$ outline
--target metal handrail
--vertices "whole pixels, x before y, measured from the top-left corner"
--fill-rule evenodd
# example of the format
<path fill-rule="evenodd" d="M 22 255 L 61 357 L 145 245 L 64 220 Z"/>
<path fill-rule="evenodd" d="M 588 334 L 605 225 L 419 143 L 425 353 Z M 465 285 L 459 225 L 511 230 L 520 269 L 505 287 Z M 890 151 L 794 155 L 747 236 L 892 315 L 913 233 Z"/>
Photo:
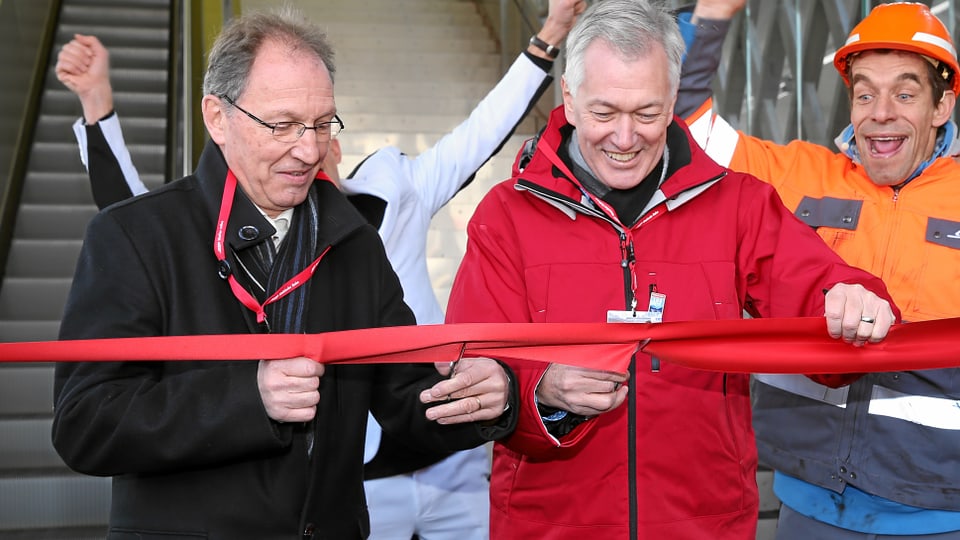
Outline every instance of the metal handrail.
<path fill-rule="evenodd" d="M 182 51 L 186 50 L 181 43 L 184 27 L 183 6 L 184 2 L 180 0 L 172 0 L 170 7 L 170 35 L 168 53 L 167 123 L 166 160 L 164 178 L 168 180 L 182 175 L 184 154 L 182 140 L 184 136 L 182 110 L 185 99 L 182 91 L 184 78 Z"/>
<path fill-rule="evenodd" d="M 169 76 L 170 98 L 168 104 L 167 181 L 189 174 L 194 170 L 207 137 L 200 109 L 205 56 L 220 28 L 240 11 L 240 0 L 208 0 L 194 1 L 174 0 L 173 5 Z"/>
<path fill-rule="evenodd" d="M 35 131 L 44 82 L 53 45 L 61 6 L 60 0 L 8 0 L 0 3 L 0 49 L 18 52 L 4 63 L 3 97 L 5 101 L 0 119 L 6 127 L 0 139 L 0 287 L 6 267 Z M 25 58 L 30 58 L 28 63 L 21 62 Z"/>

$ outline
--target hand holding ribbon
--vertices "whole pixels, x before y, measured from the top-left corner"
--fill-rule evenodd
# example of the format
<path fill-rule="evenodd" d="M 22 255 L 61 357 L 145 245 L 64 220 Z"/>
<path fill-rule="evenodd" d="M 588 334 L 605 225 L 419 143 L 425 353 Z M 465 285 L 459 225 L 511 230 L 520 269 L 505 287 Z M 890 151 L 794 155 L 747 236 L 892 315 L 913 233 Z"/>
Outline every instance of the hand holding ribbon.
<path fill-rule="evenodd" d="M 431 388 L 422 392 L 420 396 L 421 402 L 428 404 L 442 402 L 442 404 L 431 407 L 427 410 L 427 418 L 442 424 L 453 424 L 491 420 L 499 417 L 504 411 L 508 402 L 509 380 L 504 368 L 497 361 L 487 358 L 466 358 L 457 362 L 450 378 L 438 383 Z"/>

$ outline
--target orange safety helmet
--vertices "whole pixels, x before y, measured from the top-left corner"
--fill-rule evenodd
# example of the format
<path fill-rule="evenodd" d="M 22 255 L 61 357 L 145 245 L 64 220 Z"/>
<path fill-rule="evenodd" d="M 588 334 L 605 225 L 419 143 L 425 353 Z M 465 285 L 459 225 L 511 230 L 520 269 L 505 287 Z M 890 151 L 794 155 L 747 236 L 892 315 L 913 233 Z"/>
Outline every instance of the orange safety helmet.
<path fill-rule="evenodd" d="M 876 6 L 859 24 L 853 28 L 844 45 L 837 50 L 834 57 L 834 64 L 845 82 L 849 87 L 848 68 L 850 59 L 858 53 L 868 50 L 885 49 L 900 50 L 919 54 L 930 60 L 943 79 L 950 82 L 952 90 L 960 97 L 960 78 L 956 75 L 960 68 L 957 58 L 957 53 L 948 30 L 926 5 L 913 2 L 895 2 Z"/>

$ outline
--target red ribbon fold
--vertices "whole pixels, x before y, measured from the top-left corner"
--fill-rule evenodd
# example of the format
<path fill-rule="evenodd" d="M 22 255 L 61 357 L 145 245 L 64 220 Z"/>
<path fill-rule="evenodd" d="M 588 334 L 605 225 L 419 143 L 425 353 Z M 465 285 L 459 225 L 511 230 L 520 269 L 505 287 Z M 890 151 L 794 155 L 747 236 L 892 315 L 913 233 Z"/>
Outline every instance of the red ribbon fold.
<path fill-rule="evenodd" d="M 772 373 L 839 373 L 928 369 L 960 366 L 960 317 L 893 326 L 884 342 L 857 348 L 828 336 L 823 318 L 798 318 L 671 322 L 656 324 L 557 323 L 514 324 L 510 323 L 478 323 L 380 328 L 313 334 L 244 334 L 101 339 L 43 342 L 0 343 L 0 362 L 40 362 L 279 359 L 303 356 L 327 363 L 447 362 L 461 357 L 489 357 L 559 363 L 621 372 L 627 369 L 631 355 L 639 349 L 664 361 L 692 368 L 725 372 Z"/>

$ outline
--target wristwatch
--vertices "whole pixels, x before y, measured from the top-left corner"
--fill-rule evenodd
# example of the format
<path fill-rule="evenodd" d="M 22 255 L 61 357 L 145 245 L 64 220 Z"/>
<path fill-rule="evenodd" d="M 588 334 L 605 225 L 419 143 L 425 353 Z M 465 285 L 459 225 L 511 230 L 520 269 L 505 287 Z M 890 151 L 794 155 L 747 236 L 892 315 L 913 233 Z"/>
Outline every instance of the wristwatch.
<path fill-rule="evenodd" d="M 529 44 L 541 50 L 548 55 L 549 58 L 554 59 L 558 57 L 560 51 L 559 48 L 547 43 L 541 39 L 537 35 L 533 35 L 530 39 Z"/>

